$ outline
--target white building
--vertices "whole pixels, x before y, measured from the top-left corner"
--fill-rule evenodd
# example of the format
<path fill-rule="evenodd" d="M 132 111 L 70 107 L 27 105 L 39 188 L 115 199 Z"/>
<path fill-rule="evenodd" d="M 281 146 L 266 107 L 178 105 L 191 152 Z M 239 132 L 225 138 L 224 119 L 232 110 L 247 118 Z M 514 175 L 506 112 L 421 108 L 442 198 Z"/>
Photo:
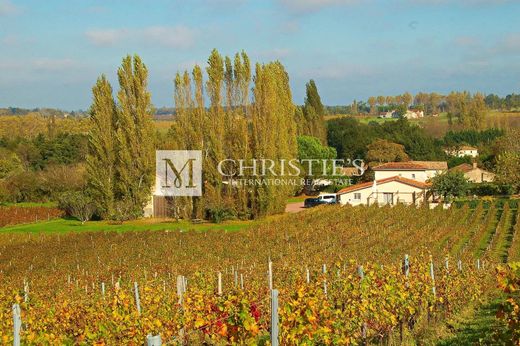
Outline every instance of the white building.
<path fill-rule="evenodd" d="M 469 164 L 465 163 L 454 167 L 449 171 L 457 171 L 462 172 L 467 179 L 472 182 L 477 183 L 487 182 L 491 182 L 495 179 L 495 174 L 480 168 L 478 168 L 477 163 Z"/>
<path fill-rule="evenodd" d="M 391 162 L 382 164 L 373 168 L 375 175 L 375 180 L 379 180 L 397 176 L 421 182 L 425 182 L 436 175 L 440 174 L 448 169 L 447 162 L 443 161 L 407 161 L 405 162 Z"/>
<path fill-rule="evenodd" d="M 422 111 L 416 110 L 418 111 L 412 110 L 407 110 L 407 112 L 402 116 L 407 119 L 412 119 L 423 118 L 424 116 L 424 112 Z"/>
<path fill-rule="evenodd" d="M 407 119 L 415 119 L 424 117 L 424 112 L 422 111 L 416 110 L 418 111 L 412 110 L 407 110 L 403 117 Z M 379 114 L 378 118 L 399 118 L 400 116 L 396 110 L 392 110 L 392 111 L 383 112 Z"/>
<path fill-rule="evenodd" d="M 361 183 L 344 188 L 337 193 L 337 200 L 341 205 L 349 204 L 354 206 L 359 205 L 371 205 L 375 203 L 379 205 L 393 205 L 399 203 L 418 205 L 425 202 L 428 197 L 428 191 L 429 185 L 426 183 L 398 176 L 376 180 L 372 182 Z"/>
<path fill-rule="evenodd" d="M 449 148 L 445 149 L 445 151 L 448 155 L 460 157 L 469 156 L 474 158 L 478 156 L 478 149 L 474 147 L 465 145 L 461 145 L 463 146 Z"/>

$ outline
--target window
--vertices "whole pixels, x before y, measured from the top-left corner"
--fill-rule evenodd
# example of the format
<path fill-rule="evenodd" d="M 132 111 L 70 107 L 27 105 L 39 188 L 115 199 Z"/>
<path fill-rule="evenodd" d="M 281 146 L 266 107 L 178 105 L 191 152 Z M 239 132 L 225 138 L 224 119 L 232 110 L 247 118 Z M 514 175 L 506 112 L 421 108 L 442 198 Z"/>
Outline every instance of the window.
<path fill-rule="evenodd" d="M 393 193 L 383 193 L 383 200 L 385 204 L 389 204 L 392 205 L 393 203 Z"/>
<path fill-rule="evenodd" d="M 361 200 L 361 193 L 354 193 L 354 200 Z"/>

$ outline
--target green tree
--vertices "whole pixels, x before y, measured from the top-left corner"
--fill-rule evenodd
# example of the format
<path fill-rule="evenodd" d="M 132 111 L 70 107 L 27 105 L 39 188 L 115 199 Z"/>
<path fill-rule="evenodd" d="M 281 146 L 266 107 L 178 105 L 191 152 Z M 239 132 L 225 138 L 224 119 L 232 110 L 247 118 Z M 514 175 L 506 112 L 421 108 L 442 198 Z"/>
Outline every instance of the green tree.
<path fill-rule="evenodd" d="M 316 137 L 320 139 L 324 144 L 326 141 L 326 133 L 324 117 L 325 113 L 325 109 L 323 105 L 316 85 L 314 80 L 310 80 L 306 85 L 306 95 L 304 104 L 303 109 L 303 113 L 306 120 L 306 131 L 302 132 L 304 134 Z"/>
<path fill-rule="evenodd" d="M 153 182 L 154 166 L 155 132 L 152 118 L 153 110 L 150 93 L 147 89 L 148 70 L 136 54 L 134 57 L 128 56 L 124 58 L 121 66 L 118 70 L 118 77 L 120 86 L 116 116 L 116 161 L 115 170 L 116 176 L 115 195 L 117 201 L 115 211 L 119 219 L 129 219 L 141 216 L 144 208 L 151 195 L 151 189 Z"/>
<path fill-rule="evenodd" d="M 406 107 L 407 108 L 410 106 L 413 100 L 413 97 L 409 92 L 405 92 L 402 96 L 402 101 L 403 103 Z"/>
<path fill-rule="evenodd" d="M 499 183 L 512 186 L 515 193 L 520 192 L 520 130 L 515 129 L 509 131 L 506 135 L 498 140 L 495 147 L 496 155 L 496 163 L 495 168 L 496 172 L 496 176 L 495 180 Z"/>
<path fill-rule="evenodd" d="M 375 162 L 382 163 L 380 162 L 408 161 L 409 159 L 408 155 L 406 154 L 404 146 L 400 144 L 395 143 L 382 139 L 378 139 L 367 146 L 368 150 L 366 158 L 368 162 Z"/>
<path fill-rule="evenodd" d="M 371 114 L 375 114 L 376 112 L 376 107 L 375 107 L 377 103 L 377 98 L 373 96 L 372 96 L 368 98 L 368 103 L 370 106 L 370 112 Z"/>
<path fill-rule="evenodd" d="M 294 121 L 295 108 L 292 99 L 288 75 L 283 66 L 280 62 L 272 62 L 264 65 L 256 64 L 253 93 L 254 99 L 252 114 L 252 156 L 259 159 L 266 158 L 276 161 L 274 171 L 280 171 L 280 159 L 289 160 L 297 158 L 296 127 Z M 284 210 L 286 198 L 294 192 L 294 187 L 287 185 L 278 186 L 274 185 L 263 186 L 255 186 L 252 202 L 252 212 L 254 216 L 258 216 L 281 212 Z M 269 172 L 264 178 L 273 178 Z"/>
<path fill-rule="evenodd" d="M 112 87 L 103 74 L 97 81 L 92 90 L 93 96 L 93 103 L 90 109 L 90 120 L 91 124 L 89 134 L 89 152 L 86 159 L 87 163 L 87 172 L 88 186 L 102 218 L 110 218 L 114 216 L 114 200 L 115 196 L 114 192 L 115 182 L 115 159 L 116 157 L 115 144 L 116 123 L 115 125 L 116 108 L 112 93 Z"/>
<path fill-rule="evenodd" d="M 312 161 L 304 162 L 302 169 L 305 180 L 305 188 L 308 193 L 313 185 L 313 181 L 317 178 L 326 176 L 332 174 L 332 165 L 330 161 L 326 161 L 325 171 L 324 173 L 323 160 L 328 160 L 335 159 L 337 154 L 335 149 L 321 144 L 318 138 L 310 136 L 297 136 L 298 152 L 298 159 L 301 160 L 313 160 Z M 318 159 L 320 161 L 313 161 Z"/>
<path fill-rule="evenodd" d="M 445 201 L 450 201 L 454 197 L 460 197 L 465 196 L 470 186 L 469 182 L 462 172 L 458 171 L 447 171 L 446 173 L 440 174 L 436 176 L 431 179 L 432 191 L 439 195 L 443 197 Z"/>
<path fill-rule="evenodd" d="M 321 144 L 318 138 L 310 136 L 297 136 L 298 152 L 298 160 L 326 160 L 335 159 L 337 154 L 335 149 Z M 323 166 L 322 162 L 312 162 L 312 170 L 313 176 L 318 176 L 322 175 L 323 171 Z M 310 172 L 307 170 L 308 166 L 307 164 L 303 167 L 306 176 L 310 176 Z M 328 172 L 327 174 L 332 173 Z"/>
<path fill-rule="evenodd" d="M 22 162 L 18 156 L 13 152 L 9 150 L 4 148 L 0 148 L 0 180 L 15 172 L 23 170 Z"/>
<path fill-rule="evenodd" d="M 319 95 L 317 87 L 314 80 L 311 79 L 306 85 L 306 91 L 305 106 L 312 106 L 318 115 L 319 115 L 323 116 L 325 112 L 324 106 L 323 106 L 320 95 Z"/>
<path fill-rule="evenodd" d="M 65 193 L 60 196 L 58 203 L 58 207 L 64 211 L 68 215 L 77 218 L 83 224 L 87 221 L 91 220 L 92 217 L 96 211 L 96 202 L 87 194 L 83 192 L 75 191 L 71 191 Z"/>
<path fill-rule="evenodd" d="M 386 100 L 385 96 L 377 96 L 377 102 L 380 107 L 384 106 L 386 101 Z"/>

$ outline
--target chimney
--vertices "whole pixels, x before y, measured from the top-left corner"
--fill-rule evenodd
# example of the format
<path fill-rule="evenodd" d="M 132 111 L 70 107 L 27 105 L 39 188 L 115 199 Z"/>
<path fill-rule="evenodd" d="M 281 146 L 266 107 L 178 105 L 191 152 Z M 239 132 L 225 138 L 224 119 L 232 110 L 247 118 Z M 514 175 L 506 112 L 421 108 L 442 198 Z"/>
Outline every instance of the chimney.
<path fill-rule="evenodd" d="M 477 166 L 477 162 L 474 162 L 472 163 L 473 169 L 477 169 L 478 167 Z"/>

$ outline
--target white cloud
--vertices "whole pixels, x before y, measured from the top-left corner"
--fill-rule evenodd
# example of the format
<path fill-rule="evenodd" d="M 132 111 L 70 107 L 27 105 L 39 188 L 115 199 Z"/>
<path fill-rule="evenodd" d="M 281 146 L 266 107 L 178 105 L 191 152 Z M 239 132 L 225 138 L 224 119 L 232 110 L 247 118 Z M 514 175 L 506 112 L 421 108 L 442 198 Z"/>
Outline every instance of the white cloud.
<path fill-rule="evenodd" d="M 503 41 L 499 43 L 499 51 L 505 52 L 509 52 L 513 53 L 520 52 L 520 33 L 516 33 L 512 34 L 509 34 L 509 35 L 505 37 Z"/>
<path fill-rule="evenodd" d="M 339 6 L 352 5 L 360 3 L 360 0 L 278 0 L 282 5 L 290 11 L 294 13 L 303 13 L 316 12 L 325 8 L 333 6 Z"/>
<path fill-rule="evenodd" d="M 153 26 L 140 29 L 128 29 L 124 28 L 118 29 L 96 29 L 88 30 L 85 34 L 88 40 L 95 45 L 108 46 L 119 44 L 130 40 L 145 43 L 177 48 L 187 48 L 193 44 L 196 36 L 196 31 L 188 27 L 182 25 L 172 26 Z"/>
<path fill-rule="evenodd" d="M 142 32 L 142 38 L 153 43 L 156 43 L 164 46 L 168 46 L 178 48 L 185 48 L 190 46 L 194 43 L 195 37 L 195 31 L 192 29 L 182 25 L 179 25 L 174 27 L 157 26 L 145 28 Z"/>
<path fill-rule="evenodd" d="M 469 48 L 479 46 L 481 42 L 480 41 L 477 37 L 469 36 L 459 36 L 454 39 L 454 43 L 458 46 L 463 47 L 467 47 Z"/>
<path fill-rule="evenodd" d="M 38 58 L 40 59 L 35 59 L 30 63 L 35 70 L 45 72 L 56 72 L 65 70 L 69 70 L 80 66 L 75 60 L 67 58 L 60 59 Z"/>
<path fill-rule="evenodd" d="M 20 8 L 15 5 L 9 0 L 0 0 L 0 16 L 3 16 L 15 14 L 19 12 L 20 10 Z"/>
<path fill-rule="evenodd" d="M 99 30 L 95 29 L 93 30 L 88 30 L 85 34 L 88 40 L 92 43 L 96 45 L 112 45 L 117 43 L 127 35 L 127 30 L 123 29 L 103 29 Z"/>

